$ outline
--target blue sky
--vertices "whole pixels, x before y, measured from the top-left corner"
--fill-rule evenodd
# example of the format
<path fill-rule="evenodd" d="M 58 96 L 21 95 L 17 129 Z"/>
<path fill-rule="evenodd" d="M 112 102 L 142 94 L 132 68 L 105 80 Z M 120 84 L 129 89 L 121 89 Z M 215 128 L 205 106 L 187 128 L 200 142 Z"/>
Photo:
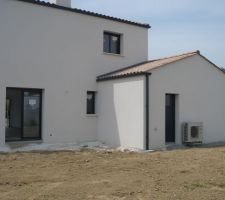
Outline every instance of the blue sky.
<path fill-rule="evenodd" d="M 115 0 L 111 1 L 107 0 L 73 0 L 73 7 L 80 8 L 108 15 L 110 15 L 135 21 L 149 23 L 152 27 L 149 31 L 149 59 L 151 59 L 174 55 L 195 50 L 200 50 L 202 54 L 209 58 L 213 62 L 219 66 L 225 68 L 225 0 L 131 0 Z"/>

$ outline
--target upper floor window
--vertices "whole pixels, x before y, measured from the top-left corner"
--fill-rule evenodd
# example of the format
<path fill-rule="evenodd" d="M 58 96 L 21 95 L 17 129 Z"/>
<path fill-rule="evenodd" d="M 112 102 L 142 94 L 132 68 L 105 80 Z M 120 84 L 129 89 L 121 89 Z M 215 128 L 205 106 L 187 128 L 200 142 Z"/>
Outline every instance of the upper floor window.
<path fill-rule="evenodd" d="M 121 52 L 121 45 L 120 47 L 121 40 L 121 36 L 120 34 L 116 34 L 108 32 L 104 32 L 104 51 L 105 53 L 120 54 Z"/>

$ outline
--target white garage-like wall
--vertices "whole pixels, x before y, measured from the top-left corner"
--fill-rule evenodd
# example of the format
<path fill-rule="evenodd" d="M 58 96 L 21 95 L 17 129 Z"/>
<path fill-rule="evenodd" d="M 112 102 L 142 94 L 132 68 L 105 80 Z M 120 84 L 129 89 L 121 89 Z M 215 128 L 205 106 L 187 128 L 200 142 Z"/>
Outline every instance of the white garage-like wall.
<path fill-rule="evenodd" d="M 181 127 L 183 122 L 203 122 L 203 142 L 208 143 L 221 141 L 225 141 L 225 94 L 224 90 L 225 82 L 225 74 L 223 73 L 209 62 L 199 55 L 196 55 L 177 62 L 169 64 L 151 71 L 152 75 L 150 77 L 149 88 L 150 96 L 149 103 L 150 107 L 149 111 L 150 113 L 149 124 L 150 130 L 149 135 L 150 148 L 160 148 L 165 147 L 165 94 L 169 93 L 176 94 L 176 144 L 182 144 L 182 134 Z"/>
<path fill-rule="evenodd" d="M 144 91 L 145 77 L 143 76 L 138 76 L 136 77 L 119 79 L 101 82 L 98 83 L 98 140 L 102 141 L 108 145 L 114 147 L 120 147 L 120 146 L 129 148 L 130 147 L 144 149 L 145 140 L 144 138 L 145 132 L 144 128 L 145 120 L 145 111 L 144 107 L 145 97 Z"/>

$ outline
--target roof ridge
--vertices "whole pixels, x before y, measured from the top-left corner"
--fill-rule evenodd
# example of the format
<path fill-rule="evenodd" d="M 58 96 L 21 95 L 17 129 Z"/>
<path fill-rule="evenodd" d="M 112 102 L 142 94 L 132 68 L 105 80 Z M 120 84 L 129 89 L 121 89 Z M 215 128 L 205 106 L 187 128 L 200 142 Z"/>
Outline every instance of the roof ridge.
<path fill-rule="evenodd" d="M 150 60 L 143 62 L 138 63 L 130 66 L 121 68 L 117 70 L 112 71 L 108 73 L 107 73 L 97 76 L 97 79 L 100 79 L 115 73 L 121 72 L 125 70 L 131 69 L 137 67 L 141 65 L 143 65 L 154 62 L 162 60 L 174 58 L 183 56 L 187 55 L 196 54 L 200 54 L 200 51 L 198 50 L 194 51 L 181 54 L 168 57 L 160 58 L 161 59 Z"/>
<path fill-rule="evenodd" d="M 133 74 L 134 75 L 142 74 L 147 72 L 148 71 L 157 67 L 158 67 L 170 64 L 186 58 L 189 57 L 196 55 L 201 55 L 199 50 L 195 51 L 194 51 L 181 54 L 173 56 L 161 58 L 162 59 L 151 60 L 133 65 L 131 66 L 125 67 L 118 70 L 113 71 L 105 74 L 103 74 L 97 77 L 97 81 L 106 80 L 113 78 L 121 77 L 125 77 Z M 136 70 L 140 67 L 144 67 L 142 66 L 147 65 L 146 69 Z M 148 69 L 148 64 L 152 64 L 156 66 Z M 164 60 L 169 60 L 166 62 L 161 62 Z M 130 71 L 127 71 L 128 70 Z M 121 74 L 118 74 L 119 73 Z"/>
<path fill-rule="evenodd" d="M 169 59 L 173 58 L 187 55 L 192 54 L 200 54 L 200 51 L 198 50 L 190 52 L 189 52 L 177 55 L 165 57 L 153 60 L 149 60 L 149 62 L 159 61 L 160 60 Z"/>
<path fill-rule="evenodd" d="M 53 8 L 61 9 L 64 10 L 78 13 L 83 14 L 85 14 L 91 16 L 102 18 L 119 22 L 124 23 L 141 27 L 146 28 L 151 28 L 151 26 L 150 25 L 146 23 L 142 23 L 128 20 L 129 19 L 123 19 L 118 17 L 114 17 L 109 15 L 102 14 L 91 11 L 83 10 L 85 9 L 74 8 L 70 8 L 62 6 L 52 3 L 46 2 L 42 0 L 17 0 L 19 1 L 36 4 L 39 5 L 47 6 Z"/>

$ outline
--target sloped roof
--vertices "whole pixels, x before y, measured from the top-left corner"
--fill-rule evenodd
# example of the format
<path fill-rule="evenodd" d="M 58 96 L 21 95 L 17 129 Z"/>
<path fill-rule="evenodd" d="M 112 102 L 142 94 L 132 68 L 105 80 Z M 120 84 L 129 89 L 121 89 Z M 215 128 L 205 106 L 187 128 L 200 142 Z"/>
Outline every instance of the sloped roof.
<path fill-rule="evenodd" d="M 20 1 L 35 4 L 43 6 L 51 7 L 52 8 L 59 9 L 63 10 L 77 13 L 87 15 L 92 16 L 109 20 L 114 21 L 115 21 L 128 24 L 145 28 L 151 28 L 149 24 L 144 23 L 140 23 L 123 19 L 114 17 L 101 14 L 84 10 L 75 8 L 70 8 L 61 6 L 54 4 L 53 4 L 39 0 L 17 0 Z"/>
<path fill-rule="evenodd" d="M 151 60 L 146 62 L 141 63 L 131 66 L 123 68 L 119 70 L 115 71 L 105 74 L 101 75 L 97 77 L 97 81 L 99 81 L 117 78 L 122 77 L 139 75 L 140 74 L 144 74 L 151 70 L 159 67 L 164 66 L 171 63 L 176 62 L 183 59 L 196 55 L 200 55 L 200 52 L 198 51 L 193 51 L 195 52 L 191 52 L 183 54 L 170 57 L 163 58 L 155 60 Z"/>

